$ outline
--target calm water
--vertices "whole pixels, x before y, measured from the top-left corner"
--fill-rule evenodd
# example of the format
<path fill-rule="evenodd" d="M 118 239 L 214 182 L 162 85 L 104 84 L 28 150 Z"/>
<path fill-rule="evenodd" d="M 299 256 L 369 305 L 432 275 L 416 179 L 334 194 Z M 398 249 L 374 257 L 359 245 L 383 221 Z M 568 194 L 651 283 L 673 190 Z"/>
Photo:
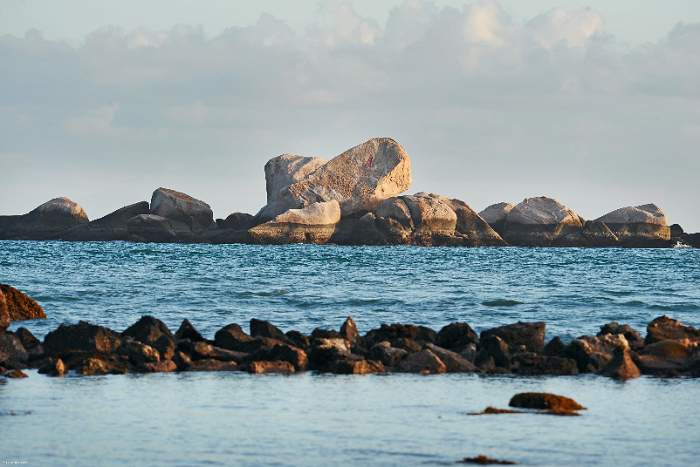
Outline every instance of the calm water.
<path fill-rule="evenodd" d="M 700 457 L 700 384 L 699 380 L 642 378 L 623 384 L 595 376 L 547 378 L 482 377 L 475 375 L 404 375 L 351 377 L 305 374 L 286 376 L 209 373 L 50 378 L 29 371 L 29 379 L 0 381 L 0 462 L 16 461 L 36 465 L 446 465 L 464 457 L 483 454 L 531 465 L 691 465 Z M 452 321 L 468 321 L 477 331 L 521 320 L 547 322 L 548 338 L 558 334 L 565 340 L 595 332 L 607 321 L 628 323 L 644 334 L 647 322 L 663 313 L 697 327 L 700 323 L 700 250 L 461 248 L 203 245 L 174 245 L 111 243 L 5 242 L 0 242 L 0 281 L 13 285 L 39 301 L 50 319 L 22 324 L 40 337 L 61 324 L 84 320 L 122 331 L 145 313 L 163 319 L 174 331 L 186 316 L 207 337 L 226 324 L 236 322 L 245 326 L 251 317 L 270 320 L 284 330 L 311 331 L 314 327 L 336 328 L 351 314 L 363 333 L 385 321 L 420 324 L 437 329 Z M 527 390 L 555 392 L 572 397 L 589 409 L 577 418 L 536 415 L 468 416 L 464 413 L 483 410 L 487 405 L 505 407 L 513 394 Z"/>

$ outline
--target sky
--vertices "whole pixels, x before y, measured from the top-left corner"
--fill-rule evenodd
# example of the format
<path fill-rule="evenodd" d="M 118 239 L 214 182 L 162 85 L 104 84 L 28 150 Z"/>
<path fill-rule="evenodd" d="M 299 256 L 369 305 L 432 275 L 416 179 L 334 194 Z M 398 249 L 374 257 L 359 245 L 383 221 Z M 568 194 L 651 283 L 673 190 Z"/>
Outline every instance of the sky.
<path fill-rule="evenodd" d="M 282 153 L 331 158 L 373 137 L 392 137 L 404 147 L 412 160 L 413 184 L 408 193 L 424 191 L 462 199 L 478 211 L 500 201 L 516 204 L 528 197 L 553 196 L 588 220 L 623 206 L 657 203 L 673 222 L 692 232 L 699 232 L 700 164 L 700 1 L 683 1 L 449 1 L 281 0 L 184 2 L 180 1 L 0 1 L 0 214 L 22 214 L 51 199 L 63 195 L 81 204 L 92 220 L 128 204 L 149 199 L 154 189 L 164 186 L 209 202 L 217 218 L 236 211 L 255 213 L 265 204 L 264 163 Z"/>

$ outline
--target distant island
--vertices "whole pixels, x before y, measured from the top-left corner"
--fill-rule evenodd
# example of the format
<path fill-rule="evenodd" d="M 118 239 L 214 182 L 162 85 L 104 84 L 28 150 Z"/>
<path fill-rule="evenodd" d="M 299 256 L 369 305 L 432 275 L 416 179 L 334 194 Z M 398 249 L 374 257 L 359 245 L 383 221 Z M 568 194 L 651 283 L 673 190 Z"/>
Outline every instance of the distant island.
<path fill-rule="evenodd" d="M 214 219 L 213 212 L 207 203 L 175 190 L 159 188 L 153 192 L 150 204 L 145 200 L 127 206 L 92 222 L 79 204 L 67 198 L 52 199 L 24 215 L 0 216 L 0 240 L 119 241 L 173 243 L 214 243 L 281 244 L 304 243 L 348 245 L 491 246 L 663 248 L 677 246 L 700 247 L 700 233 L 688 234 L 677 224 L 669 226 L 665 213 L 655 204 L 623 207 L 593 220 L 586 220 L 555 199 L 546 197 L 528 198 L 516 205 L 503 202 L 492 205 L 478 213 L 463 201 L 423 192 L 403 196 L 412 184 L 410 159 L 403 147 L 390 138 L 375 138 L 344 152 L 331 160 L 286 154 L 271 159 L 264 165 L 268 203 L 255 215 L 236 212 L 223 219 Z"/>

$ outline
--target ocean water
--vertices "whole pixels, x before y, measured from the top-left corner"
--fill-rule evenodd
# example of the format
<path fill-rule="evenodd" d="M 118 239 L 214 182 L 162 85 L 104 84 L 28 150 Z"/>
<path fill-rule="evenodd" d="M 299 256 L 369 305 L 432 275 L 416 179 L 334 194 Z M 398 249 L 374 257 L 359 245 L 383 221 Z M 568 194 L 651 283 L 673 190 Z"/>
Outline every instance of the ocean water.
<path fill-rule="evenodd" d="M 0 462 L 26 462 L 31 465 L 453 465 L 456 460 L 481 454 L 529 465 L 693 465 L 700 456 L 700 380 L 644 377 L 623 383 L 596 376 L 516 378 L 505 376 L 451 375 L 334 376 L 309 373 L 285 376 L 230 373 L 198 373 L 50 378 L 28 370 L 29 379 L 0 380 Z M 364 247 L 301 245 L 280 246 L 30 242 L 0 241 L 0 281 L 17 287 L 40 303 L 50 319 L 20 323 L 41 338 L 60 324 L 84 320 L 121 331 L 147 313 L 161 319 L 174 331 L 186 317 L 208 338 L 225 325 L 235 322 L 245 327 L 252 317 L 269 320 L 285 331 L 294 329 L 307 333 L 317 327 L 336 329 L 352 314 L 361 334 L 384 323 L 422 324 L 437 330 L 453 321 L 468 322 L 477 331 L 518 321 L 546 321 L 548 339 L 558 334 L 566 341 L 584 334 L 595 334 L 601 325 L 613 321 L 630 324 L 644 335 L 647 322 L 663 314 L 700 327 L 700 250 Z M 511 395 L 525 391 L 555 392 L 573 398 L 589 409 L 576 418 L 533 415 L 468 416 L 489 406 L 506 407 Z"/>

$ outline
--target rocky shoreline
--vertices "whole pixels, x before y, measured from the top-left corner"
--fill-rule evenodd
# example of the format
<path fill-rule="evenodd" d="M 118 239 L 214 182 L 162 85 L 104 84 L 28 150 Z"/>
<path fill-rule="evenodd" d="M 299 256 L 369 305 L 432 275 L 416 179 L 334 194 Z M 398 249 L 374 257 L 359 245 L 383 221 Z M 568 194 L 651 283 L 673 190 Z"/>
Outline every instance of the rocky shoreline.
<path fill-rule="evenodd" d="M 426 327 L 407 324 L 385 324 L 360 336 L 351 316 L 337 330 L 315 329 L 309 336 L 294 330 L 285 333 L 268 321 L 251 319 L 248 334 L 236 323 L 224 326 L 210 339 L 204 338 L 186 318 L 174 334 L 163 322 L 151 316 L 144 316 L 122 333 L 83 321 L 70 325 L 62 324 L 40 341 L 25 328 L 0 333 L 0 370 L 11 377 L 22 377 L 21 369 L 34 368 L 44 375 L 61 376 L 70 371 L 84 375 L 119 374 L 188 371 L 245 371 L 251 373 L 291 373 L 307 371 L 338 374 L 397 373 L 471 373 L 532 376 L 536 375 L 569 376 L 591 373 L 622 380 L 648 375 L 667 377 L 700 377 L 700 331 L 665 316 L 654 319 L 648 326 L 645 338 L 629 326 L 612 323 L 604 325 L 596 336 L 582 336 L 566 344 L 557 336 L 545 344 L 545 322 L 518 323 L 485 330 L 479 335 L 466 323 L 454 322 L 437 331 Z"/>
<path fill-rule="evenodd" d="M 142 201 L 124 207 L 92 222 L 79 204 L 67 198 L 55 198 L 24 215 L 0 216 L 0 240 L 118 241 L 172 243 L 253 244 L 283 244 L 302 243 L 354 245 L 584 247 L 664 248 L 676 246 L 700 247 L 700 233 L 688 234 L 677 224 L 669 226 L 665 213 L 655 204 L 623 207 L 592 220 L 586 220 L 555 199 L 546 197 L 528 198 L 516 205 L 503 202 L 492 205 L 478 213 L 462 200 L 422 192 L 411 195 L 403 194 L 412 184 L 410 160 L 404 149 L 391 138 L 374 138 L 330 160 L 286 154 L 269 160 L 264 167 L 268 203 L 255 215 L 237 212 L 215 220 L 211 207 L 205 202 L 171 189 L 159 188 L 154 191 L 150 202 Z"/>

